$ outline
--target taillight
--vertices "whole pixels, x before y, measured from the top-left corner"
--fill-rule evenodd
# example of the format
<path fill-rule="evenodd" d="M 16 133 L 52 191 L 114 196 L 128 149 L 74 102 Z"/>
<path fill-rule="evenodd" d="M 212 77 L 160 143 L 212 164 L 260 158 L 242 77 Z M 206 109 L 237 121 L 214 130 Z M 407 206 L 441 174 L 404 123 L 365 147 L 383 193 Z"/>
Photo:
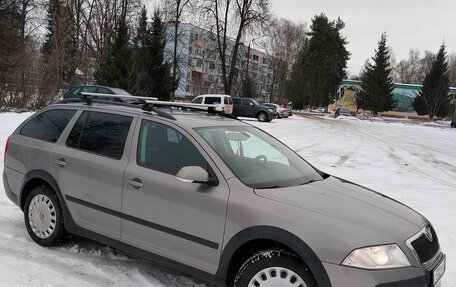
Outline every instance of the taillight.
<path fill-rule="evenodd" d="M 8 137 L 5 145 L 4 156 L 4 163 L 6 160 L 6 156 L 8 148 L 10 137 Z"/>

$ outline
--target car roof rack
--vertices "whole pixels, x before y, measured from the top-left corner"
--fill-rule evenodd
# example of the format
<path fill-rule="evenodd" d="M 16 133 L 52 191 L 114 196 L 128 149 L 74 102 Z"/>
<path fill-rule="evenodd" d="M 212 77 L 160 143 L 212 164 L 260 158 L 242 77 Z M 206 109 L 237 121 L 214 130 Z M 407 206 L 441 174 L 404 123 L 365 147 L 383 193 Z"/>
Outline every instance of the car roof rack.
<path fill-rule="evenodd" d="M 77 93 L 82 97 L 74 98 L 68 98 L 61 101 L 61 103 L 78 102 L 84 102 L 88 105 L 95 103 L 99 103 L 136 108 L 140 108 L 146 112 L 154 112 L 160 116 L 166 118 L 173 120 L 177 120 L 171 114 L 155 107 L 161 107 L 178 108 L 188 110 L 195 110 L 204 111 L 230 118 L 237 119 L 237 117 L 218 112 L 216 109 L 217 105 L 211 104 L 200 104 L 164 101 L 160 101 L 156 98 L 152 97 L 145 97 L 126 95 L 108 94 L 84 92 Z M 118 102 L 105 99 L 114 99 L 127 99 L 134 100 L 131 102 Z"/>

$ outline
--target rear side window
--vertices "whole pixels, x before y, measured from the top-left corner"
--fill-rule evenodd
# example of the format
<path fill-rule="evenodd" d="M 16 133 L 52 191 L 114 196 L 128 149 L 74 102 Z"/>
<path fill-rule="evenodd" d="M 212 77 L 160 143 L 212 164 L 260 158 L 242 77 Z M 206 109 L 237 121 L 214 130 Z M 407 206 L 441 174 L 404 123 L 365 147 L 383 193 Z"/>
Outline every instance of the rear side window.
<path fill-rule="evenodd" d="M 241 99 L 237 98 L 233 99 L 231 100 L 233 100 L 233 104 L 240 105 L 241 103 Z"/>
<path fill-rule="evenodd" d="M 68 123 L 76 112 L 76 110 L 66 109 L 55 109 L 53 110 L 45 111 L 34 118 L 30 121 L 21 129 L 20 134 L 25 136 L 48 142 L 55 143 L 58 139 Z"/>
<path fill-rule="evenodd" d="M 206 97 L 205 100 L 205 104 L 220 104 L 221 102 L 221 98 L 219 97 Z"/>
<path fill-rule="evenodd" d="M 133 118 L 128 116 L 119 115 L 99 112 L 92 112 L 84 111 L 73 128 L 66 142 L 67 146 L 76 148 L 101 155 L 116 159 L 121 159 L 124 151 L 125 144 L 131 124 Z"/>
<path fill-rule="evenodd" d="M 140 135 L 138 143 L 137 158 L 137 164 L 144 167 L 173 175 L 176 175 L 181 168 L 187 166 L 199 166 L 208 171 L 208 165 L 204 158 L 197 149 L 183 134 L 176 130 L 165 125 L 146 120 L 142 121 Z"/>

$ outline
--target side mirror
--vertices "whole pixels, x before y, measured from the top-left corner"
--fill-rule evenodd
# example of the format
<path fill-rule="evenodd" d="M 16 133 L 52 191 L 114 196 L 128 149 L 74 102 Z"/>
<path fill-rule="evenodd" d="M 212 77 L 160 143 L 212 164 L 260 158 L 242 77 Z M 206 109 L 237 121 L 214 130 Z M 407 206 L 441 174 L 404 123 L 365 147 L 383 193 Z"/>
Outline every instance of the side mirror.
<path fill-rule="evenodd" d="M 184 182 L 191 183 L 208 183 L 209 181 L 209 175 L 207 171 L 202 168 L 198 166 L 185 166 L 180 169 L 176 175 L 176 179 Z"/>
<path fill-rule="evenodd" d="M 254 103 L 250 102 L 249 104 L 250 106 L 254 106 Z"/>

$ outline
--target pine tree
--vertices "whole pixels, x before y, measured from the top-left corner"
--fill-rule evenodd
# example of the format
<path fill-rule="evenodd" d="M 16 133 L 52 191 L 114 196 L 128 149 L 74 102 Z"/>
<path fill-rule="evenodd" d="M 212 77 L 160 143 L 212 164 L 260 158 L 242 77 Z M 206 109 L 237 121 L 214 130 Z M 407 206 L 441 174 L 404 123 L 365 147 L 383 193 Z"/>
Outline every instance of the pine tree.
<path fill-rule="evenodd" d="M 383 111 L 389 111 L 395 108 L 396 102 L 393 96 L 393 79 L 391 75 L 392 68 L 390 65 L 390 58 L 389 51 L 386 44 L 387 38 L 385 32 L 379 41 L 375 56 L 372 59 L 374 63 L 373 64 L 367 63 L 364 74 L 362 78 L 363 83 L 362 86 L 362 91 L 358 95 L 356 100 L 360 108 L 371 111 L 375 115 Z"/>
<path fill-rule="evenodd" d="M 422 89 L 414 101 L 413 105 L 418 114 L 422 115 L 427 114 L 430 120 L 433 120 L 435 116 L 440 117 L 447 116 L 450 110 L 449 81 L 447 56 L 444 43 L 440 48 L 436 58 L 433 63 L 431 69 L 425 78 Z"/>
<path fill-rule="evenodd" d="M 346 48 L 347 43 L 346 38 L 341 35 L 341 30 L 346 26 L 340 18 L 336 21 L 330 21 L 324 13 L 316 16 L 312 19 L 311 32 L 308 34 L 310 37 L 308 49 L 302 62 L 303 102 L 313 105 L 317 105 L 327 107 L 335 99 L 340 82 L 346 75 L 345 68 L 350 55 Z"/>
<path fill-rule="evenodd" d="M 149 53 L 148 44 L 150 41 L 150 31 L 147 26 L 147 11 L 144 5 L 141 12 L 134 42 L 133 62 L 134 70 L 134 83 L 132 93 L 137 96 L 147 96 L 150 92 L 149 86 L 151 82 L 148 77 L 148 72 L 146 63 L 149 59 Z"/>
<path fill-rule="evenodd" d="M 304 106 L 309 104 L 309 99 L 304 94 L 305 90 L 303 78 L 303 69 L 302 67 L 307 56 L 309 48 L 309 40 L 307 37 L 304 41 L 304 44 L 299 53 L 296 61 L 292 68 L 291 76 L 291 80 L 287 82 L 287 89 L 290 93 L 292 95 L 293 107 L 297 109 L 302 109 Z"/>
<path fill-rule="evenodd" d="M 128 32 L 128 28 L 125 15 L 121 15 L 119 21 L 113 46 L 105 62 L 95 76 L 99 84 L 101 84 L 124 89 L 128 91 L 131 91 L 133 87 L 133 74 L 132 53 L 132 49 L 130 45 L 130 40 Z"/>
<path fill-rule="evenodd" d="M 173 84 L 170 72 L 171 65 L 164 59 L 166 40 L 166 35 L 165 26 L 161 19 L 160 11 L 157 9 L 154 13 L 153 21 L 147 45 L 148 53 L 149 58 L 147 62 L 149 80 L 152 84 L 149 96 L 157 97 L 161 100 L 168 100 L 173 89 Z"/>

